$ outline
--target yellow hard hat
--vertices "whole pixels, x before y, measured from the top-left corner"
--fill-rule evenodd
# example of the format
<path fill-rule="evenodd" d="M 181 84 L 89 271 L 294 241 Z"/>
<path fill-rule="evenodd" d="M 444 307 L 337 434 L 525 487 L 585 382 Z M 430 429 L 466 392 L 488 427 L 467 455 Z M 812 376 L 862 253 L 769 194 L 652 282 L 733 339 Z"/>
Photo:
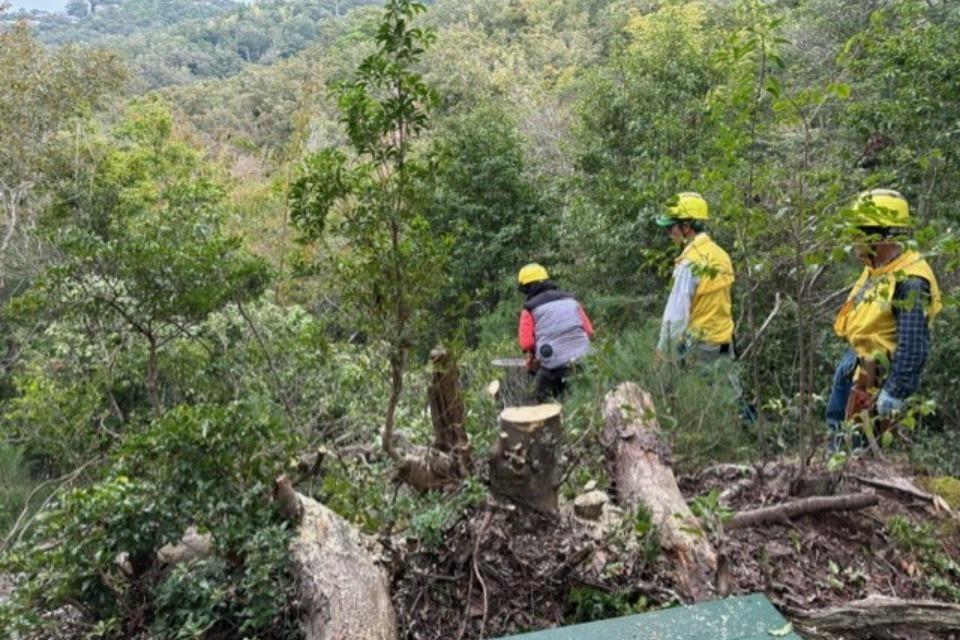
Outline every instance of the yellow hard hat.
<path fill-rule="evenodd" d="M 897 191 L 886 189 L 874 189 L 860 193 L 853 207 L 855 225 L 859 227 L 908 228 L 912 226 L 908 203 L 904 197 Z"/>
<path fill-rule="evenodd" d="M 667 206 L 670 215 L 662 215 L 657 217 L 657 225 L 665 227 L 670 226 L 679 221 L 689 220 L 704 221 L 709 219 L 707 202 L 700 194 L 693 192 L 684 192 L 678 194 Z"/>
<path fill-rule="evenodd" d="M 541 265 L 537 263 L 530 263 L 521 268 L 518 275 L 518 282 L 520 286 L 523 286 L 532 283 L 547 280 L 549 277 L 547 270 Z"/>

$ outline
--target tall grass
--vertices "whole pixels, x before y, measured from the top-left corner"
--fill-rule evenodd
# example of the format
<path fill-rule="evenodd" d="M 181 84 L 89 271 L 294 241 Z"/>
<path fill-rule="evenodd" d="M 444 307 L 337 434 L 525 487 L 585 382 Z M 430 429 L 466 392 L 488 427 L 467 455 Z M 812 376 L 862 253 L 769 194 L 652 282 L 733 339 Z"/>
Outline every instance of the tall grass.
<path fill-rule="evenodd" d="M 707 366 L 691 364 L 685 366 L 654 362 L 657 327 L 650 326 L 624 333 L 613 339 L 599 342 L 580 376 L 574 381 L 572 393 L 565 405 L 565 413 L 571 434 L 584 440 L 597 440 L 603 427 L 602 406 L 605 394 L 622 382 L 632 381 L 650 393 L 654 403 L 659 424 L 673 450 L 674 466 L 680 471 L 688 471 L 709 463 L 746 460 L 756 451 L 755 437 L 740 422 L 734 392 L 727 376 L 728 367 L 737 365 L 726 361 Z"/>

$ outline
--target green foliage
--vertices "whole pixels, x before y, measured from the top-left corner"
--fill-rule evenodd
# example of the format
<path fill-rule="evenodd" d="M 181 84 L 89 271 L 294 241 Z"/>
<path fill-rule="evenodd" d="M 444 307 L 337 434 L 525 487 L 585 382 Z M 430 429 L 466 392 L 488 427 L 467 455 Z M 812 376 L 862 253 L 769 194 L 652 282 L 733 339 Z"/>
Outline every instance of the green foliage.
<path fill-rule="evenodd" d="M 565 623 L 570 624 L 576 624 L 646 612 L 650 605 L 645 596 L 633 594 L 628 591 L 622 592 L 610 592 L 589 586 L 581 586 L 571 589 L 568 599 L 568 605 L 570 610 L 565 617 Z"/>
<path fill-rule="evenodd" d="M 568 428 L 575 439 L 586 433 L 598 434 L 603 425 L 602 400 L 606 392 L 621 382 L 633 381 L 649 392 L 657 413 L 656 417 L 673 451 L 673 464 L 678 469 L 695 469 L 708 462 L 745 460 L 754 452 L 755 436 L 739 422 L 732 385 L 729 380 L 727 363 L 720 362 L 704 366 L 693 364 L 684 367 L 673 364 L 658 364 L 653 362 L 653 348 L 656 338 L 655 328 L 651 326 L 641 331 L 629 331 L 617 336 L 595 341 L 595 350 L 579 379 L 574 379 L 571 397 L 565 404 Z M 604 458 L 602 452 L 595 448 L 587 458 L 598 463 Z"/>
<path fill-rule="evenodd" d="M 61 263 L 49 269 L 20 303 L 23 314 L 43 310 L 89 323 L 115 320 L 147 342 L 146 389 L 154 414 L 161 412 L 158 363 L 159 350 L 177 337 L 190 336 L 196 325 L 214 310 L 258 296 L 267 282 L 268 271 L 263 261 L 243 251 L 240 240 L 221 231 L 223 193 L 195 151 L 174 138 L 172 119 L 166 107 L 155 100 L 133 105 L 126 120 L 116 129 L 116 139 L 90 169 L 89 182 L 70 188 L 55 216 L 67 223 L 57 228 L 53 240 L 63 255 Z"/>
<path fill-rule="evenodd" d="M 895 516 L 887 522 L 886 528 L 891 537 L 902 550 L 913 555 L 920 563 L 926 586 L 933 596 L 954 602 L 960 602 L 960 590 L 957 586 L 960 575 L 960 567 L 944 548 L 943 542 L 937 534 L 933 524 L 913 525 L 903 516 Z"/>
<path fill-rule="evenodd" d="M 112 444 L 111 430 L 116 427 L 116 419 L 101 411 L 103 393 L 111 384 L 103 375 L 93 375 L 86 379 L 73 377 L 74 370 L 55 370 L 38 363 L 26 367 L 13 378 L 20 395 L 7 402 L 2 419 L 5 433 L 21 442 L 23 455 L 28 465 L 41 474 L 58 474 L 77 467 L 92 456 L 103 451 Z"/>
<path fill-rule="evenodd" d="M 84 51 L 69 47 L 54 51 L 46 51 L 32 38 L 24 23 L 8 27 L 0 27 L 0 235 L 0 294 L 5 301 L 9 297 L 11 288 L 28 279 L 49 260 L 48 252 L 37 241 L 35 229 L 46 202 L 44 196 L 58 176 L 49 158 L 59 147 L 58 133 L 79 124 L 104 97 L 118 88 L 124 78 L 115 54 L 102 51 Z"/>
<path fill-rule="evenodd" d="M 955 123 L 960 115 L 958 104 L 960 89 L 952 79 L 960 70 L 960 62 L 953 53 L 958 47 L 960 15 L 946 3 L 932 5 L 918 0 L 902 0 L 874 11 L 866 28 L 847 41 L 840 61 L 846 70 L 860 79 L 857 89 L 859 99 L 850 103 L 843 117 L 854 143 L 864 149 L 861 161 L 871 180 L 895 180 L 904 192 L 910 195 L 915 215 L 923 221 L 940 220 L 957 223 L 956 209 L 948 204 L 958 193 L 955 182 L 940 179 L 960 166 Z"/>
<path fill-rule="evenodd" d="M 659 207 L 678 191 L 690 190 L 697 176 L 708 169 L 705 151 L 709 148 L 710 122 L 706 117 L 708 93 L 719 78 L 713 54 L 720 38 L 704 3 L 669 4 L 650 12 L 632 11 L 614 35 L 617 45 L 608 62 L 585 76 L 578 112 L 578 176 L 580 197 L 575 203 L 571 225 L 564 238 L 593 281 L 602 282 L 607 291 L 638 291 L 647 284 L 644 277 L 659 270 L 647 268 L 652 248 L 665 246 L 665 235 L 654 226 L 653 218 Z"/>
<path fill-rule="evenodd" d="M 356 313 L 353 322 L 375 339 L 386 342 L 391 390 L 384 423 L 383 446 L 391 456 L 393 423 L 410 352 L 417 344 L 428 321 L 427 306 L 442 275 L 447 251 L 447 241 L 438 236 L 423 212 L 423 182 L 431 170 L 430 163 L 415 151 L 414 141 L 428 126 L 430 109 L 437 97 L 415 69 L 434 34 L 409 24 L 425 6 L 406 0 L 391 0 L 386 6 L 376 37 L 378 50 L 361 61 L 352 79 L 336 86 L 338 105 L 355 158 L 353 162 L 337 149 L 327 149 L 308 161 L 291 187 L 292 217 L 307 239 L 317 239 L 333 224 L 326 237 L 336 246 L 329 246 L 333 272 L 341 287 L 340 292 Z"/>
<path fill-rule="evenodd" d="M 556 234 L 555 224 L 547 215 L 545 198 L 537 192 L 536 186 L 524 173 L 523 149 L 515 126 L 506 113 L 491 107 L 482 107 L 464 116 L 446 122 L 435 143 L 438 158 L 431 197 L 426 209 L 426 216 L 437 233 L 453 238 L 450 260 L 450 277 L 435 294 L 436 332 L 442 339 L 459 329 L 470 344 L 477 343 L 477 320 L 491 312 L 505 294 L 503 282 L 511 282 L 518 267 L 535 259 L 549 258 L 548 248 Z"/>
<path fill-rule="evenodd" d="M 375 3 L 370 0 L 303 0 L 296 2 L 273 0 L 253 4 L 229 0 L 214 0 L 199 3 L 174 0 L 124 0 L 110 3 L 93 2 L 95 10 L 90 14 L 86 2 L 72 3 L 66 8 L 71 18 L 54 14 L 41 14 L 35 17 L 35 28 L 42 42 L 53 45 L 79 41 L 88 46 L 106 46 L 119 51 L 133 71 L 138 85 L 145 90 L 191 83 L 204 78 L 225 78 L 236 75 L 251 65 L 268 65 L 289 58 L 317 42 L 331 40 L 331 26 L 342 16 L 355 8 Z M 114 5 L 106 9 L 98 8 L 103 4 Z"/>
<path fill-rule="evenodd" d="M 457 493 L 450 497 L 436 493 L 428 494 L 425 500 L 426 504 L 419 507 L 410 521 L 410 533 L 415 536 L 425 548 L 436 548 L 442 545 L 445 531 L 471 509 L 482 503 L 487 496 L 487 489 L 478 479 L 468 478 L 462 485 Z"/>
<path fill-rule="evenodd" d="M 193 637 L 201 630 L 241 629 L 244 634 L 275 638 L 295 636 L 292 585 L 286 549 L 289 534 L 267 501 L 268 487 L 293 454 L 299 419 L 290 402 L 298 365 L 324 355 L 321 331 L 300 313 L 253 304 L 248 312 L 243 303 L 259 296 L 269 276 L 264 264 L 223 231 L 224 191 L 213 167 L 179 138 L 168 110 L 155 100 L 136 104 L 108 137 L 89 137 L 84 180 L 64 181 L 57 205 L 45 219 L 61 257 L 16 304 L 17 337 L 24 342 L 13 377 L 16 393 L 3 412 L 4 437 L 17 438 L 33 467 L 48 474 L 85 466 L 87 477 L 71 475 L 80 486 L 60 495 L 54 504 L 17 534 L 26 538 L 5 560 L 10 570 L 24 575 L 8 624 L 29 624 L 24 612 L 53 610 L 70 601 L 106 637 L 124 637 L 159 611 L 157 632 L 166 637 Z M 170 572 L 156 562 L 156 551 L 162 544 L 178 541 L 189 525 L 211 534 L 216 552 L 200 570 L 210 588 L 206 596 L 184 597 L 185 568 Z M 316 399 L 316 387 L 308 386 L 300 397 Z M 47 321 L 39 336 L 34 326 L 38 319 Z M 304 415 L 317 406 L 304 405 Z"/>
<path fill-rule="evenodd" d="M 911 448 L 910 453 L 911 462 L 921 469 L 930 474 L 940 474 L 954 476 L 960 476 L 960 448 L 956 447 L 956 437 L 950 430 L 923 430 L 918 434 L 915 445 Z"/>
<path fill-rule="evenodd" d="M 709 535 L 722 535 L 722 524 L 733 515 L 733 511 L 728 507 L 720 502 L 720 491 L 715 489 L 706 494 L 696 496 L 690 503 L 691 512 L 700 520 Z"/>
<path fill-rule="evenodd" d="M 294 611 L 296 592 L 287 549 L 292 536 L 285 525 L 254 521 L 237 528 L 230 534 L 238 538 L 239 552 L 244 564 L 239 568 L 225 556 L 220 555 L 175 567 L 153 590 L 157 618 L 151 630 L 160 638 L 194 637 L 234 630 L 238 633 L 275 638 L 296 638 L 300 635 Z M 278 584 L 290 586 L 278 589 Z"/>
<path fill-rule="evenodd" d="M 653 521 L 653 514 L 647 506 L 639 503 L 634 509 L 628 520 L 632 528 L 632 533 L 640 543 L 638 554 L 647 565 L 652 565 L 660 555 L 661 545 L 659 531 Z"/>
<path fill-rule="evenodd" d="M 923 381 L 924 394 L 936 403 L 936 414 L 924 421 L 926 426 L 939 430 L 948 431 L 956 425 L 960 424 L 960 397 L 954 392 L 960 382 L 960 336 L 953 329 L 960 320 L 960 309 L 955 304 L 946 308 L 938 317 L 932 328 L 932 338 L 933 346 L 927 365 L 927 372 Z M 960 457 L 960 449 L 955 452 Z"/>
<path fill-rule="evenodd" d="M 28 498 L 37 483 L 29 473 L 20 449 L 0 440 L 0 532 L 5 532 L 10 530 L 23 509 L 27 506 Z"/>
<path fill-rule="evenodd" d="M 13 551 L 6 563 L 27 579 L 16 595 L 20 607 L 47 610 L 75 602 L 84 614 L 114 629 L 114 638 L 146 608 L 156 607 L 169 615 L 159 616 L 161 630 L 170 638 L 201 626 L 239 627 L 271 637 L 291 637 L 292 630 L 280 624 L 292 599 L 286 543 L 290 537 L 266 500 L 266 490 L 295 445 L 278 420 L 253 401 L 224 407 L 198 405 L 176 407 L 136 437 L 131 437 L 115 455 L 103 479 L 65 494 L 51 509 L 43 513 L 27 542 Z M 164 544 L 178 541 L 188 525 L 212 534 L 215 553 L 198 570 L 210 587 L 181 602 L 183 580 L 203 580 L 185 576 L 184 569 L 167 571 L 157 564 L 156 551 Z M 157 599 L 154 604 L 143 596 L 152 589 Z M 277 580 L 289 585 L 288 590 L 277 590 Z"/>
<path fill-rule="evenodd" d="M 0 178 L 7 236 L 12 202 L 22 222 L 2 257 L 4 296 L 30 288 L 3 317 L 6 346 L 0 427 L 0 467 L 11 506 L 35 483 L 88 464 L 47 513 L 26 528 L 29 541 L 6 560 L 28 579 L 15 604 L 0 613 L 6 632 L 64 601 L 76 601 L 103 636 L 134 635 L 137 620 L 152 620 L 157 637 L 278 637 L 294 632 L 285 556 L 288 532 L 265 504 L 266 485 L 294 451 L 288 437 L 322 450 L 377 441 L 370 407 L 387 405 L 388 423 L 412 444 L 430 441 L 421 377 L 405 374 L 438 337 L 461 336 L 468 430 L 477 456 L 496 439 L 497 402 L 484 389 L 498 373 L 489 359 L 514 353 L 517 305 L 512 278 L 519 263 L 538 258 L 583 300 L 598 329 L 595 355 L 585 363 L 563 412 L 572 447 L 566 495 L 592 479 L 604 483 L 600 400 L 617 383 L 631 379 L 650 391 L 678 469 L 799 451 L 803 460 L 821 435 L 822 398 L 842 347 L 829 326 L 840 297 L 859 269 L 842 228 L 847 201 L 864 186 L 896 187 L 906 194 L 920 225 L 910 242 L 929 254 L 952 303 L 956 288 L 957 100 L 959 11 L 950 3 L 897 0 L 867 11 L 854 0 L 635 3 L 603 0 L 441 0 L 423 17 L 416 2 L 391 1 L 383 13 L 354 0 L 183 3 L 171 0 L 71 3 L 72 18 L 41 17 L 31 25 L 45 42 L 106 43 L 131 63 L 137 90 L 165 86 L 171 110 L 150 99 L 99 126 L 91 113 L 120 82 L 116 55 L 71 49 L 43 51 L 21 26 L 0 31 Z M 711 202 L 710 232 L 734 259 L 737 342 L 749 352 L 731 369 L 653 364 L 654 331 L 677 250 L 651 220 L 671 194 L 698 189 Z M 363 454 L 326 455 L 313 489 L 316 496 L 369 533 L 401 531 L 433 546 L 484 493 L 472 479 L 454 496 L 412 496 L 389 485 L 391 463 Z M 930 470 L 958 474 L 956 307 L 950 305 L 936 325 L 923 391 L 938 409 L 910 431 L 912 459 Z M 894 520 L 889 535 L 919 560 L 930 595 L 956 599 L 957 570 L 928 528 Z M 152 552 L 191 524 L 214 535 L 215 555 L 174 570 L 156 566 Z M 570 594 L 571 622 L 643 609 L 633 594 L 580 589 Z M 657 536 L 644 509 L 636 511 L 620 531 L 649 562 L 657 553 Z M 741 428 L 729 379 L 740 376 L 761 413 L 757 427 Z M 708 530 L 718 530 L 724 515 L 714 493 L 695 500 Z M 285 279 L 267 297 L 268 260 Z M 862 578 L 837 566 L 831 581 L 856 585 Z M 288 214 L 307 246 L 288 246 Z"/>

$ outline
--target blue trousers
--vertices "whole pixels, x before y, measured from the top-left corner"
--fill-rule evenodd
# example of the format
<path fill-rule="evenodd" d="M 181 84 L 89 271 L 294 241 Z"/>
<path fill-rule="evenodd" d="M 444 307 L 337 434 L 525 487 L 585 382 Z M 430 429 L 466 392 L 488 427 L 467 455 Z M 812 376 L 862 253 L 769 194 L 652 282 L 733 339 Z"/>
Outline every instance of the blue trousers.
<path fill-rule="evenodd" d="M 832 442 L 840 433 L 840 426 L 846 416 L 846 406 L 848 398 L 853 386 L 853 375 L 857 366 L 857 358 L 854 351 L 848 350 L 840 360 L 835 371 L 831 391 L 826 409 L 826 420 L 833 449 L 837 444 Z"/>

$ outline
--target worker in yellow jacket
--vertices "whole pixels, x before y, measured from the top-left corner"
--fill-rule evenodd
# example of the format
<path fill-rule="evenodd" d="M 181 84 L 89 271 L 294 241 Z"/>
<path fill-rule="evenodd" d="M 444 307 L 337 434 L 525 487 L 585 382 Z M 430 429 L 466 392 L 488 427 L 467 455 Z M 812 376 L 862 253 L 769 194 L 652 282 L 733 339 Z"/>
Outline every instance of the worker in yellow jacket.
<path fill-rule="evenodd" d="M 698 193 L 686 192 L 678 194 L 668 207 L 668 213 L 657 217 L 657 224 L 667 229 L 672 239 L 683 248 L 674 265 L 672 287 L 663 316 L 657 350 L 659 357 L 670 359 L 678 355 L 704 362 L 714 361 L 722 356 L 732 357 L 734 326 L 732 315 L 732 292 L 734 273 L 729 255 L 711 239 L 703 227 L 709 218 L 709 209 L 706 200 Z"/>
<path fill-rule="evenodd" d="M 850 347 L 836 369 L 826 415 L 831 434 L 831 450 L 839 446 L 841 422 L 861 415 L 865 411 L 884 419 L 891 418 L 904 409 L 905 400 L 917 390 L 930 348 L 930 323 L 942 308 L 942 296 L 935 276 L 929 265 L 919 253 L 904 246 L 903 239 L 910 233 L 912 226 L 908 203 L 900 193 L 885 189 L 875 189 L 861 193 L 853 205 L 853 220 L 858 236 L 856 253 L 865 266 L 836 318 L 834 328 L 837 335 L 847 340 Z"/>

